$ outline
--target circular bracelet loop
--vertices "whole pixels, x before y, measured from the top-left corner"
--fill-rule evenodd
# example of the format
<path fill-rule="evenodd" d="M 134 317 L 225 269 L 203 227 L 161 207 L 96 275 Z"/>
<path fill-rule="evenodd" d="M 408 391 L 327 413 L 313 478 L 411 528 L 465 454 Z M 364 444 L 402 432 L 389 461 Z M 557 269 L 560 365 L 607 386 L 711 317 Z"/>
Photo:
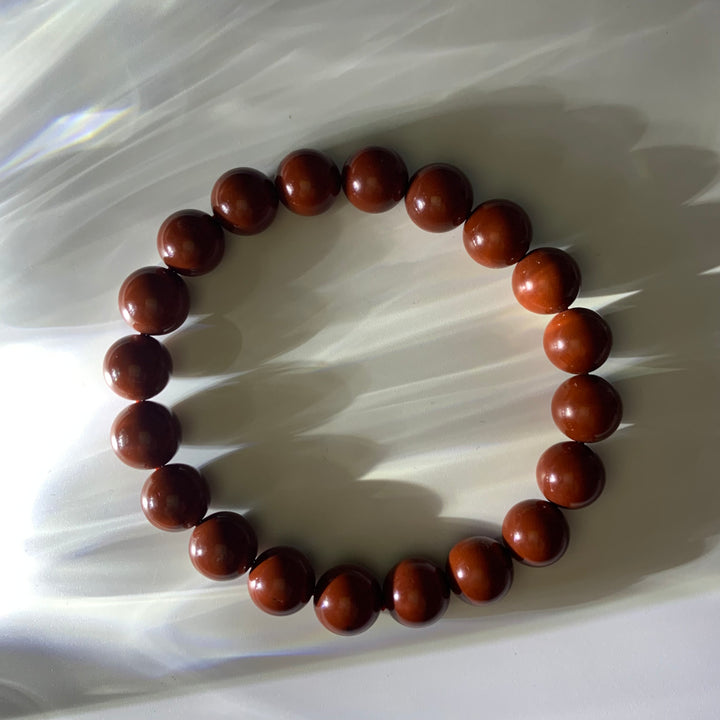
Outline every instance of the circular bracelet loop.
<path fill-rule="evenodd" d="M 472 186 L 462 170 L 440 162 L 418 169 L 410 179 L 404 161 L 394 150 L 371 145 L 350 156 L 341 172 L 328 156 L 316 150 L 302 149 L 289 153 L 279 165 L 274 181 L 255 169 L 242 167 L 223 173 L 211 190 L 212 215 L 196 210 L 180 210 L 164 220 L 157 235 L 157 248 L 166 267 L 147 267 L 134 271 L 120 287 L 119 305 L 122 316 L 138 334 L 121 338 L 110 347 L 104 359 L 104 379 L 118 395 L 137 402 L 121 411 L 111 427 L 111 445 L 120 459 L 131 467 L 153 469 L 141 491 L 141 508 L 153 526 L 170 532 L 192 528 L 189 544 L 190 561 L 200 573 L 214 580 L 229 580 L 248 573 L 248 592 L 255 606 L 272 615 L 288 615 L 301 609 L 312 599 L 318 620 L 335 634 L 350 635 L 369 629 L 384 608 L 401 624 L 415 628 L 433 623 L 445 613 L 451 593 L 474 606 L 502 599 L 512 585 L 514 561 L 535 567 L 553 564 L 565 553 L 569 540 L 568 524 L 560 508 L 577 509 L 596 501 L 605 486 L 603 461 L 586 445 L 608 438 L 620 424 L 623 409 L 618 393 L 604 378 L 590 374 L 606 361 L 612 344 L 611 330 L 597 312 L 584 308 L 569 308 L 580 290 L 581 275 L 575 260 L 563 250 L 544 246 L 528 252 L 532 239 L 532 223 L 522 207 L 507 199 L 486 200 L 473 209 Z M 429 232 L 445 232 L 463 225 L 463 243 L 471 259 L 488 268 L 514 267 L 511 288 L 520 305 L 533 312 L 553 315 L 544 332 L 543 346 L 549 361 L 571 376 L 558 387 L 551 400 L 551 415 L 558 428 L 570 439 L 547 448 L 537 463 L 536 480 L 546 500 L 530 499 L 515 504 L 504 517 L 501 538 L 478 536 L 461 539 L 449 550 L 443 569 L 424 558 L 403 558 L 390 569 L 381 585 L 365 567 L 344 564 L 329 569 L 317 580 L 312 564 L 299 549 L 282 546 L 267 549 L 257 556 L 258 540 L 250 523 L 240 514 L 224 510 L 207 515 L 211 492 L 199 471 L 185 464 L 169 464 L 180 443 L 180 425 L 171 411 L 150 399 L 165 388 L 173 367 L 169 352 L 154 336 L 172 332 L 184 323 L 191 305 L 183 277 L 211 272 L 223 259 L 226 231 L 242 236 L 260 233 L 272 224 L 280 203 L 296 215 L 318 215 L 330 209 L 341 190 L 353 206 L 367 213 L 383 213 L 404 199 L 407 214 L 417 226 Z"/>

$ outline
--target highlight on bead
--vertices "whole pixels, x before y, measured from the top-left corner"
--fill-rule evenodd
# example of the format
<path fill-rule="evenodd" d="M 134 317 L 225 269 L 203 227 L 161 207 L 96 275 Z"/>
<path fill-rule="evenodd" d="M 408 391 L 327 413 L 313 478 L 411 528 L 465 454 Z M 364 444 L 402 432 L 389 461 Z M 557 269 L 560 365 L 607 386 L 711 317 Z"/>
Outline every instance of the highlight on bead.
<path fill-rule="evenodd" d="M 453 595 L 474 607 L 498 601 L 511 590 L 515 562 L 539 568 L 559 561 L 569 545 L 569 529 L 564 513 L 589 506 L 602 494 L 606 478 L 602 460 L 588 445 L 608 438 L 622 422 L 622 402 L 615 388 L 603 378 L 591 374 L 607 360 L 612 344 L 611 330 L 601 315 L 587 308 L 570 308 L 580 291 L 581 273 L 570 253 L 554 247 L 531 248 L 533 226 L 525 210 L 509 198 L 486 199 L 473 208 L 473 189 L 463 170 L 441 161 L 422 166 L 411 175 L 397 151 L 372 145 L 353 152 L 340 169 L 326 152 L 305 148 L 290 152 L 281 160 L 273 178 L 251 167 L 236 167 L 221 174 L 211 188 L 210 210 L 181 209 L 162 220 L 155 243 L 164 267 L 143 267 L 130 274 L 121 285 L 117 303 L 122 317 L 136 332 L 113 343 L 103 358 L 103 373 L 108 386 L 121 397 L 135 402 L 119 412 L 111 427 L 111 446 L 120 460 L 132 467 L 152 471 L 141 490 L 141 509 L 150 523 L 162 531 L 189 531 L 189 561 L 207 580 L 226 581 L 247 575 L 248 595 L 258 610 L 271 615 L 291 615 L 311 602 L 319 623 L 337 635 L 352 635 L 369 630 L 383 610 L 407 628 L 425 627 L 442 618 Z M 324 571 L 318 580 L 311 560 L 297 548 L 277 545 L 258 554 L 258 537 L 246 516 L 225 509 L 208 514 L 211 491 L 199 469 L 172 461 L 181 441 L 181 426 L 171 410 L 152 399 L 165 389 L 173 370 L 169 350 L 156 337 L 179 329 L 190 312 L 190 296 L 183 276 L 205 276 L 222 262 L 226 243 L 267 231 L 280 211 L 308 217 L 329 211 L 341 192 L 358 211 L 375 214 L 389 211 L 403 200 L 408 219 L 426 233 L 447 233 L 462 226 L 462 242 L 470 259 L 487 269 L 512 267 L 511 290 L 521 306 L 534 313 L 552 315 L 543 335 L 543 348 L 550 363 L 571 376 L 561 383 L 550 400 L 551 418 L 568 440 L 555 443 L 542 454 L 535 469 L 536 482 L 545 499 L 525 499 L 512 506 L 503 519 L 501 537 L 473 536 L 458 539 L 447 551 L 444 566 L 418 556 L 400 559 L 387 571 L 382 586 L 371 571 L 357 564 L 341 564 Z"/>
<path fill-rule="evenodd" d="M 572 509 L 585 507 L 595 501 L 602 493 L 605 483 L 605 468 L 599 456 L 588 446 L 580 442 L 568 441 L 555 444 L 546 450 L 539 459 L 536 468 L 537 483 L 546 499 L 561 507 Z"/>
<path fill-rule="evenodd" d="M 405 199 L 406 209 L 410 218 L 418 227 L 429 232 L 437 233 L 450 231 L 466 221 L 472 205 L 473 195 L 472 188 L 468 179 L 462 171 L 451 165 L 444 163 L 434 163 L 421 168 L 411 178 Z"/>
<path fill-rule="evenodd" d="M 122 317 L 137 332 L 149 335 L 163 335 L 178 329 L 185 321 L 189 312 L 190 302 L 188 289 L 181 276 L 169 268 L 153 267 L 146 267 L 135 271 L 126 278 L 119 291 L 118 302 Z"/>
<path fill-rule="evenodd" d="M 429 560 L 414 558 L 399 561 L 389 572 L 385 579 L 383 591 L 385 607 L 396 621 L 409 627 L 419 627 L 431 624 L 440 619 L 445 612 L 449 603 L 450 591 L 447 578 L 444 571 Z"/>
<path fill-rule="evenodd" d="M 574 259 L 565 251 L 555 248 L 544 247 L 533 250 L 523 257 L 514 267 L 512 278 L 512 288 L 516 298 L 521 305 L 530 311 L 541 314 L 551 314 L 567 310 L 578 294 L 581 280 L 580 271 Z"/>
<path fill-rule="evenodd" d="M 472 536 L 458 542 L 449 551 L 446 568 L 446 572 L 451 590 L 468 604 L 477 605 L 493 602 L 503 597 L 510 589 L 513 578 L 513 567 L 511 557 L 505 545 L 493 538 L 482 536 Z"/>
<path fill-rule="evenodd" d="M 160 393 L 168 383 L 172 369 L 172 362 L 170 354 L 163 344 L 150 335 L 135 334 L 123 337 L 117 341 L 108 349 L 103 362 L 104 377 L 109 387 L 120 396 L 132 400 L 146 400 Z"/>
<path fill-rule="evenodd" d="M 181 275 L 194 276 L 204 275 L 218 266 L 224 256 L 224 234 L 222 228 L 215 218 L 206 213 L 195 210 L 184 210 L 173 213 L 162 224 L 158 232 L 157 243 L 159 255 L 168 267 Z"/>
<path fill-rule="evenodd" d="M 305 555 L 293 547 L 281 546 L 268 549 L 256 558 L 248 576 L 248 589 L 251 599 L 258 608 L 271 615 L 287 615 L 297 612 L 312 598 L 315 585 L 315 575 L 311 563 Z"/>
<path fill-rule="evenodd" d="M 312 216 L 324 213 L 331 207 L 340 191 L 341 185 L 340 173 L 334 162 L 325 154 L 313 149 L 301 149 L 288 154 L 281 162 L 277 170 L 276 185 L 280 201 L 291 211 L 299 215 Z"/>
<path fill-rule="evenodd" d="M 271 225 L 276 216 L 279 200 L 274 183 L 261 172 L 252 168 L 240 167 L 225 172 L 214 184 L 211 195 L 211 204 L 216 219 L 227 231 L 240 235 L 254 235 L 260 233 Z"/>
<path fill-rule="evenodd" d="M 488 268 L 500 268 L 513 265 L 525 256 L 532 239 L 532 225 L 526 212 L 514 202 L 503 199 L 495 199 L 484 202 L 472 211 L 463 226 L 463 240 L 465 248 L 472 259 Z"/>

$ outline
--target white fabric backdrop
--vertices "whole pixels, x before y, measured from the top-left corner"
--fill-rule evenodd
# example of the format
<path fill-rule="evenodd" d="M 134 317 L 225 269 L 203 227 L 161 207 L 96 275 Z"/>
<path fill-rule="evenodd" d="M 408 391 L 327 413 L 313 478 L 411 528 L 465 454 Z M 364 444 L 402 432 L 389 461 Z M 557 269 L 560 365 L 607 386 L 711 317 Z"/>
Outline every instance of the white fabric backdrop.
<path fill-rule="evenodd" d="M 0 716 L 175 717 L 192 711 L 207 717 L 434 717 L 446 712 L 532 718 L 715 717 L 719 583 L 718 360 L 720 6 L 713 2 L 408 2 L 29 1 L 0 3 L 0 244 L 0 352 L 5 509 L 0 627 Z M 593 507 L 569 514 L 571 549 L 559 564 L 542 570 L 519 568 L 510 596 L 485 610 L 453 602 L 445 620 L 425 631 L 408 631 L 384 616 L 365 635 L 344 640 L 322 630 L 309 607 L 289 619 L 266 618 L 249 603 L 243 581 L 216 585 L 194 573 L 186 556 L 187 534 L 165 535 L 147 525 L 137 500 L 145 474 L 122 466 L 109 449 L 108 428 L 124 403 L 104 387 L 99 367 L 106 348 L 128 330 L 116 311 L 117 288 L 130 270 L 158 262 L 153 238 L 164 217 L 182 207 L 208 208 L 211 183 L 230 166 L 251 165 L 270 173 L 285 153 L 302 145 L 324 149 L 340 164 L 350 152 L 368 142 L 393 145 L 413 169 L 433 160 L 457 163 L 472 179 L 477 200 L 503 195 L 524 204 L 534 220 L 536 242 L 570 249 L 584 273 L 579 305 L 601 310 L 615 332 L 615 353 L 601 371 L 623 394 L 626 422 L 613 438 L 597 447 L 609 471 L 606 492 Z M 193 321 L 168 339 L 177 374 L 158 400 L 175 407 L 186 440 L 176 459 L 202 466 L 213 488 L 214 507 L 248 510 L 264 545 L 291 541 L 312 554 L 318 568 L 356 557 L 381 574 L 407 553 L 423 553 L 441 562 L 452 542 L 481 528 L 494 533 L 511 503 L 537 495 L 534 464 L 545 447 L 563 439 L 549 417 L 549 397 L 564 377 L 544 358 L 540 343 L 546 319 L 521 310 L 511 295 L 508 271 L 489 271 L 471 262 L 462 248 L 461 231 L 429 236 L 410 224 L 402 207 L 380 217 L 365 217 L 341 199 L 327 215 L 305 220 L 281 211 L 271 229 L 257 238 L 230 240 L 222 267 L 191 283 Z"/>

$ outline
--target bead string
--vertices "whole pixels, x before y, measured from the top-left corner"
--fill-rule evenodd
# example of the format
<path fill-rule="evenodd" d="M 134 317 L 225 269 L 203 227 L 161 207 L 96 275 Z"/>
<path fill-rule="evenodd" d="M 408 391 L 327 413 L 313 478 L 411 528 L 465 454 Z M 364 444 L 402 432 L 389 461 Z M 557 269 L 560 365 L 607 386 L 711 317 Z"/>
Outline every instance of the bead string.
<path fill-rule="evenodd" d="M 420 168 L 409 181 L 405 163 L 395 151 L 369 146 L 349 157 L 341 173 L 330 158 L 316 150 L 297 150 L 281 161 L 274 183 L 257 169 L 237 168 L 222 174 L 211 191 L 212 216 L 197 210 L 183 210 L 170 215 L 159 228 L 157 246 L 165 267 L 144 267 L 132 273 L 122 284 L 118 298 L 121 314 L 137 333 L 120 339 L 109 348 L 104 361 L 105 380 L 116 393 L 135 402 L 117 415 L 111 430 L 112 447 L 120 459 L 130 466 L 154 470 L 143 486 L 140 504 L 150 523 L 165 531 L 191 529 L 189 556 L 197 571 L 214 580 L 228 580 L 248 573 L 249 596 L 262 611 L 280 616 L 296 612 L 313 598 L 316 615 L 326 629 L 348 636 L 368 629 L 384 608 L 404 626 L 425 626 L 439 619 L 447 608 L 451 591 L 470 604 L 482 604 L 502 598 L 511 587 L 514 561 L 533 566 L 551 565 L 565 553 L 569 539 L 568 524 L 560 508 L 573 509 L 587 506 L 601 494 L 606 477 L 601 459 L 586 445 L 605 439 L 617 429 L 623 412 L 619 395 L 607 381 L 591 373 L 607 360 L 612 341 L 609 327 L 597 313 L 585 308 L 568 309 L 580 289 L 580 270 L 570 255 L 556 248 L 539 248 L 528 252 L 532 237 L 532 225 L 525 211 L 510 200 L 489 200 L 472 209 L 473 193 L 467 177 L 454 166 L 438 163 Z M 515 504 L 505 516 L 500 539 L 478 536 L 462 539 L 450 549 L 444 569 L 423 558 L 403 559 L 388 572 L 382 587 L 368 570 L 358 565 L 340 565 L 329 570 L 316 581 L 311 563 L 300 550 L 282 545 L 257 554 L 258 542 L 251 524 L 239 513 L 223 511 L 207 515 L 210 493 L 206 481 L 193 466 L 169 463 L 180 443 L 180 425 L 171 411 L 150 399 L 166 386 L 173 368 L 169 351 L 152 336 L 170 333 L 182 325 L 190 310 L 189 292 L 182 277 L 208 273 L 222 261 L 226 231 L 240 235 L 256 235 L 271 225 L 281 201 L 292 213 L 309 216 L 326 212 L 342 190 L 354 206 L 367 213 L 384 213 L 403 199 L 411 221 L 428 232 L 446 232 L 463 224 L 463 244 L 473 261 L 490 268 L 513 266 L 512 289 L 520 304 L 534 313 L 553 314 L 542 339 L 548 360 L 571 376 L 556 389 L 550 405 L 554 422 L 570 440 L 555 444 L 542 454 L 536 468 L 537 482 L 546 500 L 529 499 Z"/>

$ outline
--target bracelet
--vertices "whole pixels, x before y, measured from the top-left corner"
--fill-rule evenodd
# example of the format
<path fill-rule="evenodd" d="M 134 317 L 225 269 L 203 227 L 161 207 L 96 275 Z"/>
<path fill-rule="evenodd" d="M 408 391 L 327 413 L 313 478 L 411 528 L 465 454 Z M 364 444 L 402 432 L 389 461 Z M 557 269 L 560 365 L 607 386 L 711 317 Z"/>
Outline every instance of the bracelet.
<path fill-rule="evenodd" d="M 171 215 L 161 224 L 156 243 L 165 267 L 144 267 L 127 276 L 119 292 L 119 311 L 136 333 L 119 339 L 106 352 L 103 368 L 106 381 L 116 393 L 135 402 L 120 412 L 111 426 L 111 444 L 119 459 L 135 468 L 154 469 L 141 490 L 141 508 L 151 524 L 167 532 L 192 528 L 189 544 L 190 561 L 199 572 L 215 581 L 232 579 L 248 573 L 249 596 L 259 609 L 277 616 L 296 612 L 312 599 L 316 615 L 325 628 L 343 636 L 369 629 L 384 608 L 404 626 L 425 626 L 440 618 L 448 606 L 451 592 L 474 606 L 497 600 L 507 593 L 513 580 L 513 561 L 537 567 L 555 563 L 568 547 L 569 528 L 561 509 L 585 508 L 601 494 L 606 480 L 603 462 L 587 444 L 607 439 L 621 424 L 622 403 L 614 387 L 593 372 L 607 360 L 612 342 L 610 329 L 600 315 L 586 308 L 569 308 L 580 290 L 580 270 L 570 255 L 560 249 L 545 247 L 528 251 L 532 237 L 532 223 L 523 209 L 507 199 L 489 200 L 472 209 L 473 193 L 467 177 L 453 165 L 438 163 L 422 167 L 410 179 L 404 162 L 394 150 L 369 146 L 349 157 L 341 173 L 331 159 L 319 151 L 304 149 L 290 153 L 281 162 L 274 182 L 254 168 L 235 168 L 219 177 L 211 192 L 212 215 L 196 210 L 182 210 Z M 182 429 L 173 412 L 152 400 L 167 384 L 173 367 L 169 351 L 154 337 L 177 330 L 189 315 L 190 298 L 183 276 L 205 275 L 222 261 L 226 231 L 240 236 L 260 233 L 272 224 L 280 202 L 293 213 L 310 217 L 327 211 L 342 190 L 352 205 L 367 213 L 384 213 L 403 199 L 410 219 L 426 232 L 443 233 L 463 225 L 463 243 L 471 259 L 488 268 L 513 267 L 512 290 L 520 305 L 533 312 L 553 315 L 544 332 L 543 347 L 550 362 L 571 376 L 556 389 L 551 402 L 552 419 L 569 440 L 555 444 L 540 455 L 535 478 L 546 500 L 530 499 L 515 504 L 504 517 L 501 538 L 478 536 L 461 539 L 449 551 L 444 569 L 423 558 L 402 559 L 387 573 L 382 586 L 364 566 L 345 564 L 329 569 L 317 581 L 311 563 L 300 550 L 286 546 L 272 547 L 258 555 L 258 540 L 250 523 L 240 514 L 225 510 L 208 515 L 210 488 L 198 470 L 185 464 L 169 464 L 178 449 Z"/>

